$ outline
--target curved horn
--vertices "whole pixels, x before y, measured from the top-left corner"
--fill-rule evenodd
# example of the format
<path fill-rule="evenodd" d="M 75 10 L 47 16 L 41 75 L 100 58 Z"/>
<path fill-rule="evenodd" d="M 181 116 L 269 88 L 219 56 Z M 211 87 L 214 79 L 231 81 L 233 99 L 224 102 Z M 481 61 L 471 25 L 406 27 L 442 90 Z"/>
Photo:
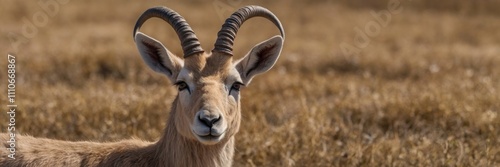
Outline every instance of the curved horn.
<path fill-rule="evenodd" d="M 213 51 L 222 52 L 233 56 L 232 49 L 234 40 L 238 30 L 243 23 L 250 18 L 258 16 L 263 17 L 273 22 L 279 29 L 282 37 L 285 38 L 284 30 L 279 20 L 272 12 L 265 8 L 258 6 L 248 6 L 241 8 L 234 13 L 226 20 L 218 34 L 217 40 L 216 40 Z"/>
<path fill-rule="evenodd" d="M 177 34 L 181 42 L 184 54 L 184 58 L 192 55 L 197 53 L 204 52 L 201 46 L 199 41 L 194 32 L 189 25 L 182 16 L 181 16 L 176 12 L 166 7 L 154 7 L 147 10 L 140 16 L 135 25 L 133 33 L 134 39 L 137 32 L 144 22 L 153 17 L 159 18 L 169 23 L 173 27 Z"/>

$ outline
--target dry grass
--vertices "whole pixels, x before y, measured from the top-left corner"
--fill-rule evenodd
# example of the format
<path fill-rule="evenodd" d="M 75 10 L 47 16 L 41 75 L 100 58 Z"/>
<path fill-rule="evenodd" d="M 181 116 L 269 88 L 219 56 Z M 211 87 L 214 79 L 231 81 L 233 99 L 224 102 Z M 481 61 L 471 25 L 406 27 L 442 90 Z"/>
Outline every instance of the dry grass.
<path fill-rule="evenodd" d="M 359 1 L 314 1 L 289 3 L 256 1 L 241 1 L 235 8 L 248 4 L 260 4 L 273 10 L 282 21 L 287 33 L 284 51 L 277 65 L 268 73 L 257 78 L 243 93 L 243 122 L 237 139 L 236 166 L 500 166 L 500 35 L 498 9 L 490 10 L 498 1 L 494 0 L 482 1 L 477 8 L 467 7 L 468 0 L 432 4 L 423 0 L 410 2 L 402 1 L 404 12 L 393 16 L 389 26 L 383 29 L 359 55 L 351 56 L 342 53 L 338 45 L 343 42 L 353 43 L 354 27 L 362 27 L 373 18 L 369 12 L 384 10 L 385 0 L 366 4 Z M 18 105 L 17 132 L 36 136 L 68 140 L 83 140 L 106 141 L 136 137 L 154 141 L 161 133 L 167 117 L 170 104 L 176 94 L 168 80 L 148 69 L 140 59 L 132 39 L 132 30 L 136 17 L 150 6 L 166 5 L 181 13 L 190 23 L 200 38 L 205 49 L 211 49 L 216 33 L 222 22 L 211 2 L 157 1 L 72 1 L 61 7 L 57 15 L 18 51 L 17 100 Z M 7 0 L 0 8 L 1 32 L 4 36 L 9 32 L 20 33 L 23 17 L 29 18 L 40 9 L 35 2 Z M 239 34 L 235 48 L 236 54 L 243 55 L 252 46 L 278 32 L 270 23 L 258 18 L 245 24 Z M 180 54 L 179 41 L 166 24 L 159 21 L 152 21 L 144 26 L 144 31 L 162 40 L 170 50 Z M 0 50 L 12 52 L 8 38 L 1 38 Z M 5 133 L 7 124 L 1 123 L 0 127 Z M 0 100 L 4 105 L 7 98 L 3 95 Z M 0 90 L 6 92 L 5 81 Z M 6 67 L 5 61 L 1 61 L 0 66 Z M 0 78 L 4 82 L 6 77 L 3 73 Z M 7 123 L 3 115 L 0 120 Z"/>

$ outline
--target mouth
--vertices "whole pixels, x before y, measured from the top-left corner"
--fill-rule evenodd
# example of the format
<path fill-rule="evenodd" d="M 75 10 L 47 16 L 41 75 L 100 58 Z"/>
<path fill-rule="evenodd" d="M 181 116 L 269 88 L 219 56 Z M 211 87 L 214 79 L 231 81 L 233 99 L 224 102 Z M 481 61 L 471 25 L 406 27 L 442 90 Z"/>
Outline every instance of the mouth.
<path fill-rule="evenodd" d="M 216 134 L 212 132 L 207 135 L 200 135 L 193 131 L 193 132 L 198 140 L 202 143 L 204 144 L 211 145 L 215 144 L 221 141 L 224 136 L 225 133 L 223 132 L 219 134 Z"/>
<path fill-rule="evenodd" d="M 197 136 L 200 138 L 204 140 L 218 140 L 216 139 L 220 138 L 221 135 L 218 136 L 214 135 L 207 135 L 203 136 Z"/>

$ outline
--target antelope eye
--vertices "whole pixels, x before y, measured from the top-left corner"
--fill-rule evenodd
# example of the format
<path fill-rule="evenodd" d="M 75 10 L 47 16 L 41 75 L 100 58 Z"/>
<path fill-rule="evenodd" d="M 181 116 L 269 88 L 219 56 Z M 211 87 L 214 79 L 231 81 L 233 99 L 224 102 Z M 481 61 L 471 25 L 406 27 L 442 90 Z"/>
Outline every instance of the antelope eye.
<path fill-rule="evenodd" d="M 243 84 L 239 82 L 235 82 L 232 86 L 231 89 L 236 91 L 240 91 L 241 87 Z"/>
<path fill-rule="evenodd" d="M 182 91 L 186 89 L 190 89 L 189 88 L 186 82 L 182 81 L 180 81 L 174 84 L 177 86 L 178 90 L 178 91 Z"/>

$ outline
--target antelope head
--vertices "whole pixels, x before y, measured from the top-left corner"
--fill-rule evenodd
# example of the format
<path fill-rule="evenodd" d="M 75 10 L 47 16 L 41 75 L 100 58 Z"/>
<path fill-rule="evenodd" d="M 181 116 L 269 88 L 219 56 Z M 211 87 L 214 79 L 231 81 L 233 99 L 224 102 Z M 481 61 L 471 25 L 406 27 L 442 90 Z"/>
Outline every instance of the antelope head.
<path fill-rule="evenodd" d="M 257 6 L 248 6 L 238 10 L 227 19 L 219 32 L 212 52 L 204 52 L 195 34 L 183 17 L 174 11 L 165 7 L 156 7 L 148 9 L 139 18 L 134 29 L 134 36 L 136 44 L 141 56 L 147 65 L 156 72 L 166 75 L 177 88 L 178 94 L 172 105 L 171 121 L 178 133 L 184 137 L 208 145 L 212 145 L 229 140 L 239 129 L 241 116 L 240 101 L 240 89 L 248 85 L 254 76 L 268 71 L 276 62 L 281 52 L 284 39 L 284 31 L 280 22 L 274 14 L 267 9 Z M 241 59 L 233 61 L 233 42 L 239 28 L 246 20 L 257 16 L 263 17 L 273 22 L 280 30 L 282 36 L 275 36 L 256 45 Z M 176 32 L 180 40 L 184 54 L 183 58 L 178 57 L 171 53 L 161 42 L 138 31 L 144 22 L 153 17 L 162 19 L 170 24 Z"/>

